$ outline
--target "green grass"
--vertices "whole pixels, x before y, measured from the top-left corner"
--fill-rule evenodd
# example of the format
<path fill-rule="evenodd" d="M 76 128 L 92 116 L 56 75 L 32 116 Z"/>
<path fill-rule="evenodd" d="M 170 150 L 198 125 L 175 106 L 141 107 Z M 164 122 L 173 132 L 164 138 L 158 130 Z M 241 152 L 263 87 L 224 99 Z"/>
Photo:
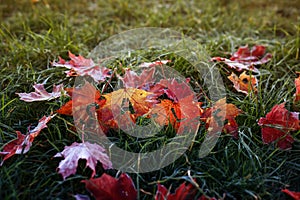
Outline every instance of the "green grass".
<path fill-rule="evenodd" d="M 58 109 L 63 104 L 59 101 L 36 103 L 26 103 L 18 99 L 16 92 L 31 92 L 33 83 L 41 83 L 48 78 L 47 89 L 51 88 L 53 83 L 57 84 L 62 83 L 72 87 L 72 83 L 66 79 L 62 68 L 52 68 L 50 63 L 60 56 L 67 58 L 67 51 L 86 56 L 98 43 L 119 32 L 139 27 L 168 27 L 183 33 L 199 42 L 210 56 L 225 56 L 236 51 L 239 46 L 246 45 L 262 44 L 267 46 L 267 51 L 273 54 L 272 61 L 260 67 L 259 90 L 257 97 L 253 98 L 236 93 L 226 78 L 230 73 L 223 64 L 217 64 L 226 83 L 227 100 L 243 110 L 243 114 L 237 118 L 239 126 L 240 137 L 236 140 L 228 136 L 223 135 L 211 153 L 203 159 L 198 159 L 198 150 L 203 139 L 199 134 L 191 151 L 188 151 L 174 163 L 158 171 L 142 174 L 130 174 L 139 192 L 140 199 L 153 199 L 152 195 L 146 194 L 139 189 L 155 194 L 157 180 L 167 186 L 176 187 L 186 180 L 189 181 L 188 170 L 199 185 L 199 195 L 203 193 L 220 198 L 225 194 L 227 199 L 289 199 L 279 191 L 286 187 L 295 191 L 300 191 L 300 153 L 299 132 L 295 134 L 296 140 L 292 150 L 280 151 L 272 145 L 264 145 L 261 140 L 260 127 L 256 124 L 259 118 L 266 115 L 274 105 L 286 101 L 288 110 L 292 110 L 295 72 L 300 70 L 300 1 L 264 1 L 254 0 L 241 3 L 237 0 L 207 1 L 164 1 L 94 0 L 86 3 L 78 0 L 73 1 L 43 0 L 35 4 L 28 0 L 0 1 L 0 147 L 16 137 L 15 130 L 26 132 L 27 126 L 34 125 L 42 116 Z M 70 127 L 71 118 L 60 116 L 53 119 L 35 140 L 29 152 L 24 155 L 16 155 L 6 161 L 0 169 L 0 199 L 71 199 L 73 194 L 88 194 L 80 180 L 88 178 L 92 172 L 84 167 L 84 162 L 81 162 L 77 174 L 64 181 L 56 171 L 60 159 L 52 157 L 58 152 L 62 151 L 64 146 L 80 140 Z M 154 61 L 159 55 L 151 52 L 140 52 L 132 58 L 120 58 L 120 64 L 135 62 L 137 57 Z M 177 65 L 181 72 L 191 76 L 192 80 L 197 80 L 197 74 L 179 59 Z M 99 166 L 96 173 L 100 176 L 103 171 Z M 109 170 L 109 174 L 116 175 L 116 170 Z M 129 144 L 132 140 L 125 137 Z"/>

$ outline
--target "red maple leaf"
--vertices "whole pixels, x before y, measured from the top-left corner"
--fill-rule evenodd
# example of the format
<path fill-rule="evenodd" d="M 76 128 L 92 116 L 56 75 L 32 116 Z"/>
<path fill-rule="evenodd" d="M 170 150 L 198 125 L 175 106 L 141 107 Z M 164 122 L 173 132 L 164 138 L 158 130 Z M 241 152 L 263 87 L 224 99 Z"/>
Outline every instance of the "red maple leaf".
<path fill-rule="evenodd" d="M 154 75 L 155 71 L 155 68 L 149 68 L 151 69 L 143 70 L 141 74 L 139 75 L 135 72 L 130 69 L 126 69 L 125 73 L 123 77 L 119 76 L 118 77 L 123 83 L 124 87 L 127 88 L 134 88 L 143 89 L 147 91 L 147 88 L 150 89 L 150 87 L 154 85 L 155 79 Z"/>
<path fill-rule="evenodd" d="M 158 184 L 157 187 L 157 191 L 155 196 L 155 200 L 184 200 L 195 199 L 196 193 L 197 195 L 197 190 L 195 186 L 190 183 L 189 182 L 186 186 L 186 183 L 182 183 L 175 191 L 174 193 L 170 193 L 170 192 L 165 186 Z"/>
<path fill-rule="evenodd" d="M 47 126 L 46 124 L 55 116 L 53 115 L 51 116 L 47 116 L 49 117 L 44 116 L 40 119 L 38 124 L 34 129 L 29 131 L 27 135 L 22 134 L 20 131 L 16 131 L 17 135 L 17 138 L 11 141 L 5 145 L 4 146 L 2 150 L 2 152 L 0 152 L 0 156 L 4 156 L 4 157 L 0 165 L 1 167 L 3 163 L 3 162 L 12 156 L 16 154 L 23 154 L 27 153 L 32 145 L 33 140 L 34 142 L 35 137 L 37 137 L 42 129 L 46 128 Z"/>
<path fill-rule="evenodd" d="M 258 69 L 253 66 L 256 65 L 260 65 L 269 62 L 273 56 L 269 53 L 265 54 L 265 47 L 261 45 L 254 45 L 251 50 L 247 46 L 239 47 L 238 51 L 233 54 L 230 59 L 219 57 L 214 57 L 210 60 L 214 61 L 218 61 L 223 62 L 229 66 L 229 67 L 237 70 L 238 71 L 246 70 L 250 70 L 254 72 L 259 73 Z"/>
<path fill-rule="evenodd" d="M 300 192 L 297 192 L 291 191 L 287 189 L 282 189 L 281 191 L 287 194 L 295 200 L 300 200 Z"/>
<path fill-rule="evenodd" d="M 85 183 L 85 185 L 86 189 L 93 195 L 96 200 L 136 200 L 137 198 L 137 192 L 135 188 L 134 184 L 132 180 L 127 174 L 123 173 L 122 173 L 119 178 L 115 178 L 111 176 L 106 174 L 101 174 L 103 175 L 99 178 L 92 178 L 88 180 L 84 180 L 81 182 Z"/>
<path fill-rule="evenodd" d="M 88 142 L 81 143 L 77 143 L 75 142 L 70 146 L 65 146 L 64 150 L 60 153 L 58 153 L 53 157 L 64 157 L 64 160 L 61 161 L 58 166 L 59 172 L 63 177 L 63 179 L 64 179 L 69 176 L 76 173 L 76 171 L 78 164 L 78 160 L 81 159 L 85 159 L 86 161 L 86 166 L 90 168 L 93 171 L 92 176 L 93 177 L 96 173 L 95 169 L 97 164 L 97 161 L 101 162 L 104 169 L 107 169 L 112 168 L 112 164 L 108 156 L 105 152 L 105 149 L 97 144 L 92 144 Z"/>
<path fill-rule="evenodd" d="M 62 84 L 55 86 L 54 84 L 52 92 L 50 93 L 47 92 L 44 87 L 44 84 L 34 84 L 33 86 L 35 90 L 35 92 L 27 93 L 15 93 L 20 96 L 20 100 L 22 100 L 26 102 L 41 101 L 47 101 L 60 97 L 61 95 L 65 95 L 65 92 L 63 88 L 63 84 Z"/>
<path fill-rule="evenodd" d="M 239 47 L 238 51 L 233 54 L 230 59 L 232 61 L 237 61 L 244 64 L 251 65 L 256 65 L 263 64 L 270 61 L 270 60 L 272 56 L 270 53 L 265 54 L 266 47 L 262 45 L 254 45 L 251 50 L 246 46 Z"/>
<path fill-rule="evenodd" d="M 76 56 L 70 52 L 69 51 L 69 56 L 71 60 L 68 62 L 63 59 L 59 57 L 59 61 L 58 62 L 54 62 L 53 65 L 54 66 L 64 67 L 69 69 L 71 70 L 67 71 L 66 70 L 67 76 L 84 76 L 86 75 L 92 77 L 96 82 L 100 82 L 104 81 L 107 77 L 111 77 L 111 70 L 105 67 L 99 67 L 101 66 L 95 64 L 92 59 L 87 59 L 80 55 Z"/>
<path fill-rule="evenodd" d="M 289 112 L 285 107 L 285 103 L 281 103 L 283 104 L 276 105 L 273 107 L 271 111 L 267 114 L 265 118 L 260 118 L 258 125 L 262 126 L 262 139 L 264 143 L 268 144 L 272 142 L 277 142 L 277 146 L 282 149 L 286 149 L 291 148 L 294 141 L 293 137 L 290 134 L 291 131 L 299 130 L 300 126 L 298 118 L 298 113 L 294 112 Z"/>
<path fill-rule="evenodd" d="M 159 94 L 165 94 L 172 100 L 176 103 L 178 103 L 179 100 L 191 95 L 194 95 L 194 93 L 188 84 L 189 80 L 188 78 L 186 81 L 187 82 L 179 82 L 175 79 L 162 79 L 161 81 L 157 83 L 153 89 L 152 88 L 151 92 Z"/>

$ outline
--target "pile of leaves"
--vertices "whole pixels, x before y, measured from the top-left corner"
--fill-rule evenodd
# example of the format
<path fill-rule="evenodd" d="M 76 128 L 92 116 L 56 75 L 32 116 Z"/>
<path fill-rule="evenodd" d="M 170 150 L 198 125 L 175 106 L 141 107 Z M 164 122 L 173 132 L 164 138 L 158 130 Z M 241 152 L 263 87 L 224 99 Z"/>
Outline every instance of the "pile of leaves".
<path fill-rule="evenodd" d="M 40 119 L 36 127 L 28 127 L 28 132 L 24 134 L 16 130 L 17 138 L 4 145 L 0 154 L 2 158 L 1 166 L 8 159 L 16 154 L 24 154 L 28 152 L 33 144 L 35 139 L 50 120 L 58 115 L 78 117 L 82 120 L 73 125 L 80 129 L 82 143 L 75 142 L 69 146 L 65 146 L 63 151 L 58 153 L 52 157 L 62 157 L 57 170 L 65 181 L 69 176 L 76 174 L 79 159 L 86 159 L 86 166 L 93 171 L 89 180 L 82 180 L 90 194 L 97 199 L 137 199 L 137 190 L 132 180 L 128 174 L 120 172 L 118 177 L 113 177 L 105 172 L 99 176 L 96 170 L 97 162 L 101 163 L 103 170 L 108 170 L 114 167 L 104 147 L 97 143 L 92 143 L 84 140 L 86 132 L 95 132 L 100 135 L 108 135 L 119 130 L 129 130 L 142 121 L 152 120 L 152 122 L 165 129 L 171 127 L 178 136 L 194 130 L 199 134 L 205 134 L 197 131 L 200 126 L 205 128 L 207 133 L 216 135 L 220 131 L 226 134 L 230 134 L 234 138 L 239 138 L 239 126 L 235 118 L 244 112 L 231 103 L 227 103 L 225 98 L 212 102 L 208 99 L 204 102 L 198 98 L 201 94 L 196 94 L 191 88 L 189 84 L 190 79 L 181 80 L 174 78 L 163 78 L 157 81 L 154 74 L 162 65 L 172 65 L 172 60 L 163 60 L 139 64 L 136 68 L 140 69 L 140 73 L 128 68 L 120 72 L 104 67 L 90 59 L 75 55 L 69 52 L 69 62 L 61 58 L 56 62 L 51 63 L 55 67 L 63 67 L 69 69 L 65 72 L 67 77 L 80 77 L 89 78 L 90 82 L 84 80 L 81 85 L 77 85 L 72 88 L 67 88 L 62 84 L 53 86 L 52 92 L 45 91 L 44 84 L 33 84 L 34 92 L 29 93 L 18 93 L 20 99 L 26 102 L 45 101 L 51 101 L 55 99 L 66 103 L 53 113 Z M 228 77 L 236 91 L 254 98 L 258 90 L 257 86 L 258 82 L 257 76 L 261 72 L 255 67 L 266 63 L 272 59 L 272 55 L 265 52 L 266 48 L 261 45 L 256 45 L 250 50 L 247 46 L 239 48 L 230 58 L 215 57 L 209 62 L 224 62 L 232 72 Z M 294 133 L 300 129 L 299 113 L 290 111 L 285 108 L 285 102 L 274 106 L 266 116 L 258 119 L 258 124 L 261 128 L 261 138 L 264 144 L 274 144 L 281 150 L 291 149 L 295 140 Z M 154 196 L 156 200 L 169 199 L 197 199 L 202 200 L 215 198 L 199 194 L 199 185 L 190 175 L 190 180 L 181 184 L 174 192 L 158 182 L 156 192 Z M 300 99 L 300 77 L 294 80 L 296 90 L 294 104 L 298 103 Z M 296 199 L 300 200 L 300 193 L 284 189 L 281 191 Z M 112 80 L 120 81 L 124 87 L 114 90 L 111 86 Z M 85 195 L 75 194 L 75 199 L 90 199 Z M 85 126 L 96 121 L 99 126 L 95 127 Z"/>

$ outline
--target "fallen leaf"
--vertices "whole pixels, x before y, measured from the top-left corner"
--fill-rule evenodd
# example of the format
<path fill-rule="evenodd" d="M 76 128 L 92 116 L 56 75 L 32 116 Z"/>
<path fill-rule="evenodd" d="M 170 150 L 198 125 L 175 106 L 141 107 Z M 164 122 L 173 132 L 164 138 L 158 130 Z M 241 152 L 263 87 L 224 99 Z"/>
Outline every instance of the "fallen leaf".
<path fill-rule="evenodd" d="M 163 100 L 161 100 L 161 102 L 157 104 L 152 108 L 151 113 L 152 118 L 161 126 L 167 125 L 170 124 L 177 130 L 180 124 L 179 119 L 181 119 L 181 112 L 179 106 L 170 100 L 166 99 Z"/>
<path fill-rule="evenodd" d="M 173 128 L 177 131 L 177 134 L 181 134 L 185 130 L 196 130 L 198 127 L 199 123 L 199 119 L 203 111 L 200 107 L 199 103 L 194 100 L 194 97 L 195 96 L 191 95 L 181 99 L 176 103 L 168 99 L 161 100 L 161 102 L 153 106 L 152 110 L 151 110 L 150 114 L 152 117 L 160 126 L 167 125 L 171 124 Z"/>
<path fill-rule="evenodd" d="M 186 186 L 186 183 L 182 183 L 175 191 L 174 193 L 170 193 L 170 189 L 169 191 L 165 186 L 158 184 L 157 187 L 157 191 L 155 196 L 155 200 L 182 200 L 195 199 L 196 193 L 197 195 L 197 190 L 195 186 L 190 183 L 189 182 Z"/>
<path fill-rule="evenodd" d="M 300 192 L 297 192 L 291 191 L 287 189 L 282 189 L 281 191 L 285 193 L 291 197 L 295 200 L 300 200 Z"/>
<path fill-rule="evenodd" d="M 239 47 L 238 51 L 234 53 L 233 54 L 230 59 L 228 59 L 220 57 L 214 57 L 210 60 L 215 61 L 223 62 L 226 64 L 231 68 L 235 69 L 238 71 L 246 70 L 250 70 L 254 72 L 259 73 L 258 69 L 253 66 L 258 65 L 260 65 L 269 62 L 273 56 L 269 53 L 265 54 L 265 50 L 266 50 L 265 46 L 259 45 L 254 45 L 251 50 L 247 46 Z"/>
<path fill-rule="evenodd" d="M 96 108 L 104 105 L 106 101 L 105 99 L 101 99 L 101 95 L 99 90 L 96 89 L 93 85 L 88 82 L 84 82 L 86 83 L 81 87 L 80 87 L 73 89 L 68 89 L 68 93 L 70 94 L 72 99 L 69 101 L 56 111 L 57 113 L 67 115 L 71 115 L 76 116 L 77 120 L 79 117 L 82 121 L 86 121 L 90 118 L 95 116 L 90 116 L 92 115 L 96 115 Z"/>
<path fill-rule="evenodd" d="M 52 92 L 50 93 L 47 92 L 44 87 L 44 84 L 34 84 L 33 86 L 35 90 L 35 92 L 27 93 L 17 93 L 15 94 L 19 95 L 20 99 L 26 102 L 41 101 L 47 101 L 58 98 L 59 97 L 62 95 L 66 95 L 64 90 L 63 88 L 63 84 L 62 84 L 55 86 L 54 84 Z"/>
<path fill-rule="evenodd" d="M 100 178 L 92 178 L 88 180 L 84 180 L 81 182 L 85 183 L 85 185 L 86 189 L 91 193 L 96 200 L 136 200 L 137 198 L 137 192 L 135 188 L 134 184 L 132 180 L 127 174 L 123 173 L 117 179 L 108 175 L 104 173 Z"/>
<path fill-rule="evenodd" d="M 300 99 L 300 72 L 298 73 L 299 77 L 295 79 L 294 83 L 295 83 L 296 90 L 294 102 L 298 102 Z"/>
<path fill-rule="evenodd" d="M 85 75 L 89 76 L 93 78 L 95 82 L 103 82 L 107 77 L 111 77 L 111 70 L 105 67 L 102 67 L 95 64 L 92 59 L 87 59 L 80 55 L 76 56 L 70 52 L 69 51 L 69 56 L 71 60 L 68 62 L 63 59 L 59 57 L 59 61 L 57 62 L 53 62 L 53 66 L 64 67 L 71 70 L 67 71 L 66 72 L 67 76 L 85 76 Z"/>
<path fill-rule="evenodd" d="M 90 168 L 92 171 L 92 175 L 90 176 L 94 177 L 96 173 L 95 169 L 98 161 L 101 163 L 104 169 L 108 169 L 112 168 L 112 164 L 108 156 L 105 152 L 105 149 L 97 144 L 92 144 L 88 142 L 80 143 L 74 142 L 73 144 L 69 146 L 65 146 L 63 151 L 61 153 L 57 153 L 54 157 L 63 157 L 65 158 L 61 161 L 60 162 L 58 168 L 58 172 L 62 175 L 64 180 L 69 176 L 76 173 L 76 171 L 78 164 L 78 160 L 81 159 L 85 159 L 86 161 L 86 166 Z"/>
<path fill-rule="evenodd" d="M 106 100 L 106 102 L 103 108 L 111 108 L 111 110 L 115 110 L 120 111 L 116 114 L 121 113 L 120 107 L 124 110 L 128 110 L 132 106 L 133 110 L 132 111 L 136 116 L 140 116 L 143 115 L 148 112 L 152 106 L 152 105 L 157 102 L 151 97 L 152 93 L 144 90 L 133 88 L 123 88 L 104 95 L 103 96 Z"/>
<path fill-rule="evenodd" d="M 298 74 L 298 78 L 295 78 L 294 82 L 296 90 L 295 94 L 294 95 L 293 106 L 293 110 L 295 111 L 299 111 L 300 109 L 300 72 L 295 72 Z"/>
<path fill-rule="evenodd" d="M 233 73 L 227 78 L 234 84 L 234 88 L 239 92 L 241 92 L 247 95 L 249 94 L 249 91 L 251 91 L 255 93 L 257 93 L 257 85 L 258 81 L 255 76 L 247 75 L 245 71 L 238 77 L 235 73 L 231 72 Z"/>
<path fill-rule="evenodd" d="M 0 152 L 0 156 L 4 156 L 4 157 L 0 165 L 1 166 L 2 166 L 5 160 L 16 154 L 24 154 L 28 152 L 29 151 L 33 141 L 34 141 L 35 137 L 37 137 L 42 129 L 46 128 L 47 126 L 46 124 L 55 116 L 53 115 L 51 116 L 47 116 L 49 117 L 44 116 L 40 119 L 38 124 L 35 128 L 31 130 L 25 135 L 20 132 L 21 131 L 16 131 L 17 135 L 17 138 L 11 141 L 5 145 L 3 147 L 2 152 Z"/>
<path fill-rule="evenodd" d="M 269 62 L 272 57 L 273 56 L 269 53 L 265 54 L 266 47 L 262 45 L 254 45 L 251 50 L 246 46 L 239 47 L 238 51 L 233 54 L 230 59 L 230 60 L 235 61 L 237 61 L 244 64 L 253 65 L 258 65 L 263 64 L 267 62 Z"/>
<path fill-rule="evenodd" d="M 163 79 L 158 82 L 155 87 L 150 91 L 154 93 L 166 94 L 168 98 L 169 98 L 175 102 L 176 104 L 179 100 L 191 95 L 195 95 L 193 91 L 188 84 L 189 79 L 186 80 L 186 82 L 178 82 L 175 78 L 173 79 Z"/>
<path fill-rule="evenodd" d="M 260 73 L 259 70 L 252 65 L 244 64 L 237 61 L 233 61 L 229 59 L 220 57 L 214 57 L 210 60 L 213 61 L 224 62 L 225 64 L 231 68 L 236 70 L 237 71 L 249 70 L 256 73 Z"/>
<path fill-rule="evenodd" d="M 238 125 L 235 119 L 242 111 L 239 109 L 233 104 L 227 104 L 226 102 L 226 98 L 223 98 L 219 100 L 211 107 L 205 109 L 200 119 L 206 123 L 206 128 L 211 132 L 218 132 L 222 130 L 224 133 L 228 133 L 232 135 L 233 137 L 237 138 L 238 136 Z"/>
<path fill-rule="evenodd" d="M 152 67 L 164 65 L 171 62 L 171 60 L 160 60 L 162 61 L 149 62 L 145 62 L 140 64 L 139 67 L 143 67 L 147 68 Z"/>
<path fill-rule="evenodd" d="M 285 103 L 281 103 L 283 104 L 276 105 L 273 107 L 271 111 L 267 114 L 265 118 L 263 117 L 259 119 L 258 125 L 262 126 L 262 139 L 265 144 L 270 144 L 268 143 L 276 142 L 278 147 L 282 149 L 288 149 L 292 147 L 292 142 L 293 144 L 294 140 L 290 133 L 291 131 L 295 131 L 300 129 L 300 126 L 298 118 L 298 113 L 294 112 L 289 112 L 285 107 Z"/>
<path fill-rule="evenodd" d="M 153 98 L 152 93 L 147 91 L 135 88 L 123 88 L 101 96 L 107 101 L 103 106 L 96 110 L 97 114 L 98 121 L 104 133 L 105 133 L 110 129 L 117 129 L 119 128 L 123 130 L 132 129 L 135 125 L 137 117 L 143 116 L 147 114 L 156 102 Z"/>
<path fill-rule="evenodd" d="M 155 68 L 151 68 L 149 69 L 143 70 L 141 74 L 139 75 L 135 72 L 130 69 L 126 69 L 124 76 L 122 77 L 118 75 L 118 78 L 122 81 L 125 88 L 135 88 L 142 89 L 148 91 L 152 85 L 154 85 L 155 81 L 154 72 L 155 74 Z M 148 90 L 147 89 L 148 87 Z"/>
<path fill-rule="evenodd" d="M 71 116 L 73 112 L 73 101 L 71 100 L 69 101 L 59 108 L 56 112 L 60 114 Z"/>

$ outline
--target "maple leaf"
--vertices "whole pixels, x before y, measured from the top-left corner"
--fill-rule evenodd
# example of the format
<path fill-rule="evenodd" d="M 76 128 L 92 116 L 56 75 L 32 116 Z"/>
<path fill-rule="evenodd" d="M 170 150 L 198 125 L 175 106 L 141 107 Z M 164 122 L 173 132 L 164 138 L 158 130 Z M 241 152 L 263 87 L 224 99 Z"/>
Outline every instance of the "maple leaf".
<path fill-rule="evenodd" d="M 224 62 L 225 64 L 231 68 L 235 69 L 237 71 L 249 70 L 256 73 L 260 73 L 259 70 L 252 65 L 249 65 L 241 63 L 237 61 L 233 61 L 229 59 L 220 57 L 214 57 L 210 60 L 213 61 Z"/>
<path fill-rule="evenodd" d="M 174 78 L 170 80 L 168 79 L 163 79 L 159 81 L 156 85 L 151 91 L 159 94 L 165 94 L 172 100 L 177 103 L 179 100 L 191 95 L 194 95 L 194 93 L 188 85 L 189 79 L 185 80 L 187 81 L 185 82 L 180 83 Z"/>
<path fill-rule="evenodd" d="M 228 133 L 232 135 L 233 137 L 237 138 L 238 136 L 238 125 L 235 119 L 242 111 L 239 109 L 233 104 L 227 104 L 226 102 L 226 98 L 219 99 L 212 107 L 205 109 L 201 117 L 202 121 L 206 122 L 206 128 L 208 128 L 213 132 L 218 132 L 220 129 L 220 127 L 223 127 L 222 130 L 224 133 Z M 223 124 L 225 121 L 225 125 Z"/>
<path fill-rule="evenodd" d="M 98 121 L 104 133 L 106 133 L 110 128 L 115 129 L 120 128 L 124 130 L 131 128 L 135 125 L 136 118 L 140 116 L 147 115 L 147 114 L 151 108 L 157 101 L 153 98 L 152 93 L 144 90 L 133 88 L 122 88 L 124 89 L 119 89 L 110 93 L 101 96 L 105 99 L 105 103 L 103 106 L 96 110 L 97 114 Z"/>
<path fill-rule="evenodd" d="M 149 62 L 145 62 L 140 64 L 139 67 L 146 67 L 144 68 L 159 66 L 164 65 L 171 62 L 171 60 L 160 60 L 162 61 Z"/>
<path fill-rule="evenodd" d="M 247 95 L 249 91 L 254 91 L 252 92 L 257 93 L 257 85 L 258 79 L 257 81 L 256 77 L 247 75 L 245 71 L 238 77 L 236 74 L 232 72 L 232 74 L 227 78 L 234 84 L 234 88 L 239 92 L 241 92 Z"/>
<path fill-rule="evenodd" d="M 144 90 L 133 88 L 122 88 L 124 89 L 119 89 L 110 93 L 103 95 L 103 96 L 106 100 L 106 102 L 104 106 L 103 105 L 104 108 L 109 107 L 113 110 L 115 109 L 118 110 L 121 108 L 129 108 L 130 103 L 134 111 L 135 115 L 140 116 L 148 112 L 149 110 L 156 101 L 151 97 L 152 93 Z"/>
<path fill-rule="evenodd" d="M 77 117 L 77 118 L 81 117 L 81 121 L 85 121 L 91 119 L 89 118 L 94 117 L 89 115 L 93 114 L 96 115 L 96 107 L 100 107 L 104 105 L 106 100 L 105 99 L 101 99 L 101 95 L 99 90 L 96 89 L 93 85 L 88 82 L 85 82 L 85 83 L 82 87 L 74 89 L 69 89 L 67 90 L 69 94 L 70 94 L 72 99 L 69 101 L 56 111 L 57 113 L 67 115 L 72 115 Z"/>
<path fill-rule="evenodd" d="M 219 57 L 214 57 L 210 60 L 215 61 L 224 62 L 225 64 L 231 68 L 235 69 L 238 71 L 246 70 L 250 70 L 254 72 L 259 73 L 258 69 L 253 66 L 258 65 L 260 65 L 269 62 L 273 56 L 269 53 L 265 54 L 265 47 L 261 45 L 254 45 L 251 50 L 247 46 L 241 47 L 239 47 L 238 51 L 233 54 L 230 59 Z"/>
<path fill-rule="evenodd" d="M 118 75 L 118 78 L 122 81 L 125 88 L 134 88 L 143 89 L 147 91 L 151 88 L 150 87 L 154 85 L 155 79 L 154 75 L 155 71 L 155 68 L 151 68 L 147 70 L 143 70 L 141 74 L 139 75 L 135 72 L 130 69 L 126 69 L 124 76 L 122 77 Z"/>
<path fill-rule="evenodd" d="M 291 191 L 287 189 L 282 189 L 281 191 L 287 194 L 295 200 L 300 200 L 300 192 L 297 192 Z"/>
<path fill-rule="evenodd" d="M 25 135 L 20 132 L 21 131 L 16 131 L 17 135 L 17 138 L 11 141 L 5 145 L 0 153 L 0 156 L 4 156 L 4 157 L 0 165 L 1 167 L 3 164 L 3 162 L 12 156 L 16 154 L 23 154 L 27 153 L 30 149 L 34 140 L 39 134 L 41 130 L 47 127 L 47 125 L 46 124 L 56 115 L 51 115 L 53 116 L 47 116 L 49 117 L 44 116 L 40 119 L 38 124 L 35 128 L 31 130 Z"/>
<path fill-rule="evenodd" d="M 180 99 L 180 101 L 176 103 L 168 99 L 161 100 L 161 102 L 153 106 L 153 107 L 150 113 L 151 115 L 158 124 L 162 126 L 170 124 L 174 127 L 178 134 L 182 133 L 184 129 L 185 128 L 189 127 L 190 130 L 196 130 L 196 127 L 197 129 L 199 123 L 199 119 L 202 113 L 199 103 L 194 101 L 194 99 L 193 94 L 182 99 Z M 177 130 L 180 128 L 180 131 Z"/>
<path fill-rule="evenodd" d="M 178 122 L 181 117 L 181 114 L 180 107 L 176 104 L 170 100 L 166 99 L 162 100 L 161 101 L 161 102 L 153 107 L 151 111 L 151 115 L 154 119 L 160 126 L 167 125 L 170 123 L 175 129 L 178 129 L 180 123 Z"/>
<path fill-rule="evenodd" d="M 58 167 L 59 171 L 59 172 L 63 177 L 64 180 L 69 176 L 76 173 L 76 171 L 78 164 L 78 160 L 81 159 L 85 159 L 86 161 L 86 166 L 90 168 L 92 171 L 92 178 L 96 173 L 95 169 L 97 162 L 97 161 L 101 162 L 104 169 L 108 169 L 112 168 L 112 164 L 108 156 L 105 152 L 105 149 L 97 144 L 92 144 L 88 142 L 80 143 L 74 142 L 73 144 L 69 146 L 65 146 L 64 149 L 61 153 L 57 153 L 54 157 L 64 157 L 64 159 L 60 162 Z"/>
<path fill-rule="evenodd" d="M 282 149 L 287 149 L 291 148 L 294 141 L 293 137 L 291 136 L 289 132 L 292 131 L 299 130 L 300 126 L 298 118 L 298 113 L 294 112 L 289 112 L 285 107 L 285 103 L 281 103 L 283 104 L 276 105 L 272 108 L 270 112 L 267 114 L 265 118 L 263 117 L 259 119 L 258 124 L 258 125 L 262 126 L 262 139 L 265 144 L 268 144 L 276 141 L 278 147 Z"/>
<path fill-rule="evenodd" d="M 165 186 L 158 184 L 157 187 L 157 191 L 155 196 L 155 200 L 180 200 L 195 199 L 196 193 L 197 195 L 197 190 L 195 186 L 190 183 L 189 182 L 186 186 L 186 183 L 182 183 L 175 191 L 174 193 L 170 193 L 170 192 Z"/>
<path fill-rule="evenodd" d="M 300 99 L 300 72 L 298 72 L 299 77 L 295 79 L 294 83 L 295 83 L 296 90 L 294 102 L 298 102 Z"/>
<path fill-rule="evenodd" d="M 67 71 L 66 72 L 67 76 L 85 76 L 85 75 L 89 76 L 93 78 L 95 82 L 100 82 L 104 81 L 107 77 L 111 77 L 111 70 L 105 67 L 101 67 L 95 64 L 92 59 L 87 59 L 80 55 L 76 56 L 69 51 L 69 56 L 71 60 L 67 62 L 63 59 L 59 57 L 59 61 L 53 63 L 53 66 L 64 67 L 71 70 Z"/>
<path fill-rule="evenodd" d="M 54 84 L 52 92 L 50 93 L 47 92 L 44 87 L 44 84 L 34 84 L 33 86 L 35 90 L 35 92 L 27 93 L 15 93 L 20 96 L 20 100 L 22 100 L 26 102 L 41 101 L 48 101 L 59 97 L 62 95 L 66 95 L 64 90 L 63 88 L 63 84 L 62 84 L 55 86 Z"/>
<path fill-rule="evenodd" d="M 199 103 L 195 99 L 194 93 L 191 89 L 188 84 L 189 79 L 186 80 L 186 82 L 179 83 L 176 79 L 163 79 L 150 90 L 160 95 L 164 94 L 170 99 L 164 99 L 159 103 L 154 106 L 151 111 L 151 114 L 155 121 L 160 125 L 168 125 L 169 123 L 174 127 L 178 134 L 183 133 L 184 129 L 189 128 L 189 130 L 197 130 L 199 120 L 194 119 L 199 118 L 202 113 L 202 110 Z"/>
<path fill-rule="evenodd" d="M 90 193 L 94 196 L 96 200 L 136 200 L 137 198 L 137 192 L 134 185 L 132 180 L 127 174 L 123 173 L 122 173 L 118 179 L 115 178 L 108 175 L 104 173 L 100 178 L 92 178 L 88 180 L 82 180 L 83 183 L 85 183 L 85 186 Z"/>
<path fill-rule="evenodd" d="M 238 62 L 250 65 L 256 65 L 263 64 L 270 61 L 270 60 L 272 56 L 270 53 L 265 54 L 266 47 L 262 45 L 254 45 L 251 50 L 246 46 L 239 47 L 238 51 L 233 54 L 230 59 L 230 60 L 234 61 L 238 61 Z"/>

